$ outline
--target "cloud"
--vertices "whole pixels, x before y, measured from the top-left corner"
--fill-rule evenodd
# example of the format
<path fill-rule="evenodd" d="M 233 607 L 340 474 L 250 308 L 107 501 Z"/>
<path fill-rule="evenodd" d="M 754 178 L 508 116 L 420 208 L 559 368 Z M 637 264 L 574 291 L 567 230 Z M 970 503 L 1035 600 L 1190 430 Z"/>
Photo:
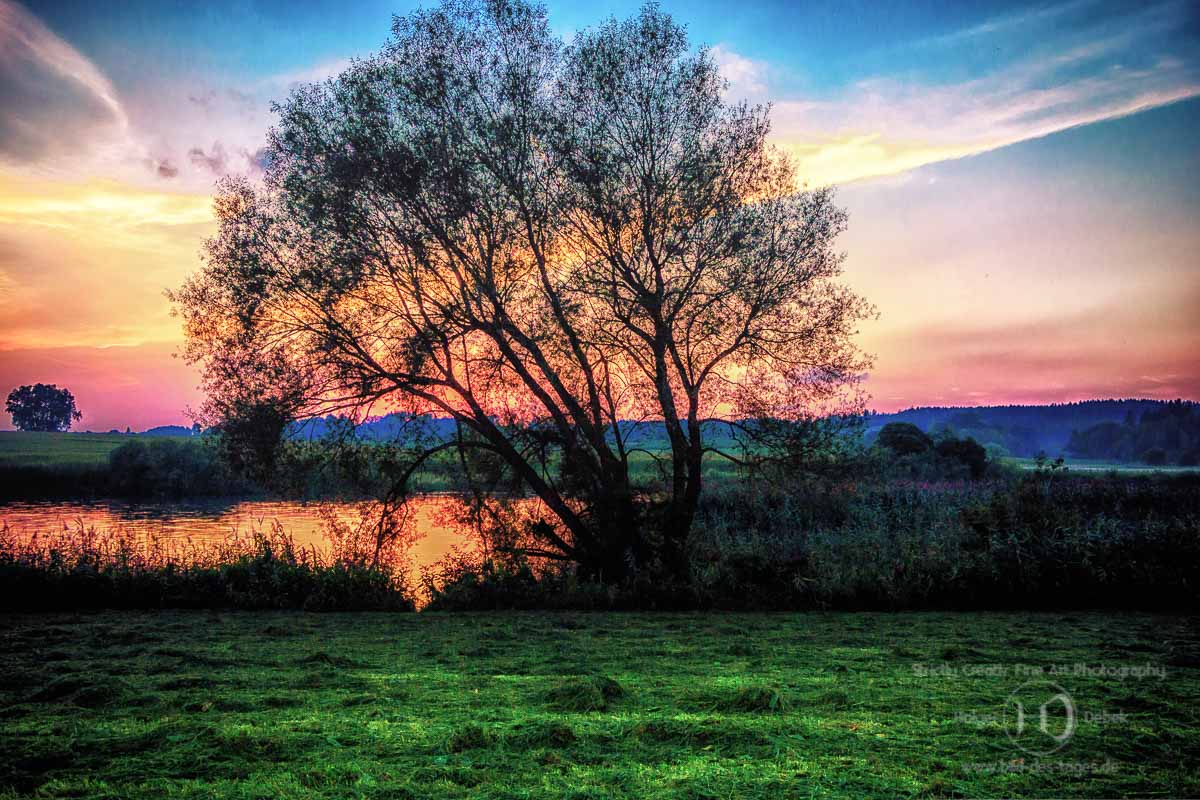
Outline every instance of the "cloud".
<path fill-rule="evenodd" d="M 211 149 L 207 154 L 203 148 L 195 147 L 189 150 L 187 155 L 192 164 L 206 169 L 216 175 L 221 176 L 225 175 L 227 171 L 227 157 L 224 148 L 219 140 L 213 144 Z"/>
<path fill-rule="evenodd" d="M 829 97 L 777 97 L 772 112 L 774 142 L 794 157 L 802 179 L 813 186 L 900 174 L 925 165 L 974 155 L 1075 127 L 1116 118 L 1200 95 L 1200 69 L 1186 42 L 1190 11 L 1179 2 L 1167 2 L 1111 17 L 1096 14 L 1091 2 L 1080 1 L 999 19 L 913 45 L 914 49 L 965 47 L 1000 51 L 1003 44 L 1035 41 L 1017 56 L 982 74 L 963 80 L 948 80 L 927 70 L 897 70 L 890 75 L 861 78 Z M 723 48 L 720 63 L 723 71 L 747 93 L 766 80 L 766 69 Z M 1064 17 L 1080 22 L 1059 33 Z"/>
<path fill-rule="evenodd" d="M 214 228 L 210 196 L 172 191 L 140 189 L 108 181 L 66 183 L 34 178 L 18 178 L 0 173 L 0 339 L 0 349 L 78 344 L 124 344 L 177 338 L 179 328 L 162 296 L 163 289 L 178 286 L 186 274 L 196 268 L 200 243 Z"/>
<path fill-rule="evenodd" d="M 24 9 L 9 0 L 0 0 L 0 159 L 24 165 L 77 155 L 106 144 L 120 147 L 128 136 L 129 120 L 113 86 L 93 64 Z"/>
<path fill-rule="evenodd" d="M 321 62 L 311 66 L 274 74 L 259 80 L 250 88 L 255 91 L 266 91 L 289 90 L 302 84 L 319 83 L 339 74 L 351 66 L 352 60 L 348 58 L 341 58 Z"/>
<path fill-rule="evenodd" d="M 207 151 L 203 148 L 193 147 L 187 153 L 189 160 L 193 166 L 213 175 L 220 177 L 235 173 L 254 177 L 262 175 L 269 163 L 269 156 L 266 148 L 262 147 L 252 151 L 245 147 L 236 147 L 230 153 L 221 141 L 216 141 Z"/>
<path fill-rule="evenodd" d="M 1034 23 L 1042 23 L 1095 5 L 1097 0 L 1070 0 L 1066 2 L 989 18 L 981 23 L 944 34 L 925 38 L 917 41 L 913 46 L 929 47 L 957 45 L 1011 30 L 1026 27 Z"/>
<path fill-rule="evenodd" d="M 727 94 L 735 98 L 755 100 L 762 99 L 767 94 L 767 63 L 740 55 L 724 45 L 719 44 L 709 48 L 709 53 L 717 65 L 721 75 L 728 83 Z"/>
<path fill-rule="evenodd" d="M 981 320 L 966 317 L 937 321 L 908 318 L 885 330 L 868 330 L 865 345 L 878 355 L 877 366 L 866 383 L 878 410 L 893 410 L 918 402 L 952 402 L 968 404 L 1065 402 L 1093 397 L 1145 397 L 1165 399 L 1200 396 L 1200 374 L 1192 356 L 1200 346 L 1200 333 L 1195 324 L 1194 310 L 1200 299 L 1200 285 L 1165 285 L 1160 282 L 1118 302 L 1088 303 L 1050 313 L 1011 315 L 1007 319 Z M 955 387 L 969 388 L 971 392 L 957 393 Z M 934 395 L 938 386 L 951 388 Z"/>
<path fill-rule="evenodd" d="M 155 158 L 151 157 L 144 160 L 143 162 L 148 169 L 159 178 L 169 180 L 177 177 L 180 171 L 178 167 L 173 164 L 169 158 Z"/>
<path fill-rule="evenodd" d="M 197 93 L 188 94 L 188 101 L 193 104 L 202 108 L 207 109 L 214 103 L 217 97 L 216 91 L 210 88 L 206 89 Z"/>

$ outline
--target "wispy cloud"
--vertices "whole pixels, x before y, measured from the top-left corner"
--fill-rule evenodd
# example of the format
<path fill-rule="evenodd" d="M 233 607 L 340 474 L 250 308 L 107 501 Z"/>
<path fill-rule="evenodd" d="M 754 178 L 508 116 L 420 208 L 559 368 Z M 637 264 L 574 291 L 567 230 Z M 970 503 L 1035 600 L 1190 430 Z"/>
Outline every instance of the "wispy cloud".
<path fill-rule="evenodd" d="M 1081 10 L 1096 6 L 1099 0 L 1069 0 L 1065 2 L 991 17 L 980 23 L 947 33 L 920 39 L 907 45 L 911 47 L 931 47 L 955 45 L 993 35 L 1051 21 Z"/>
<path fill-rule="evenodd" d="M 937 43 L 980 47 L 993 38 L 1037 34 L 1039 46 L 970 80 L 948 81 L 918 70 L 861 79 L 831 97 L 781 97 L 772 104 L 775 142 L 794 156 L 803 179 L 813 186 L 898 174 L 932 163 L 969 156 L 1082 125 L 1115 118 L 1200 95 L 1200 70 L 1192 53 L 1167 43 L 1188 25 L 1188 8 L 1177 2 L 1166 2 L 1115 18 L 1102 18 L 1066 35 L 1053 35 L 1053 27 L 1063 15 L 1085 11 L 1092 4 L 1081 1 L 990 21 L 937 39 Z M 760 93 L 768 72 L 764 66 L 722 48 L 720 64 L 745 97 Z M 927 47 L 932 40 L 922 40 L 913 47 Z"/>
<path fill-rule="evenodd" d="M 122 147 L 129 141 L 129 118 L 113 86 L 95 65 L 23 8 L 9 0 L 0 0 L 0 158 L 10 163 L 44 163 L 52 159 L 74 158 L 98 148 Z"/>
<path fill-rule="evenodd" d="M 322 82 L 341 73 L 351 65 L 351 58 L 340 58 L 324 61 L 310 66 L 269 75 L 257 81 L 253 87 L 256 91 L 268 91 L 289 90 L 297 85 Z"/>

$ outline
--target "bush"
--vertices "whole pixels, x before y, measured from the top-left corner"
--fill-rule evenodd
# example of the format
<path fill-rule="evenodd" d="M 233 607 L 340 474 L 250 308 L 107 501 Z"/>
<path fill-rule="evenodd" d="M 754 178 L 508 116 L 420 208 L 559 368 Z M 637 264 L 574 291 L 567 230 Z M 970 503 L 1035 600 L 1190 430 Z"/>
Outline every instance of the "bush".
<path fill-rule="evenodd" d="M 988 454 L 984 447 L 979 444 L 973 439 L 969 437 L 965 439 L 948 438 L 939 442 L 936 447 L 936 452 L 939 457 L 960 463 L 969 470 L 971 478 L 976 479 L 982 478 L 986 471 L 988 463 Z"/>
<path fill-rule="evenodd" d="M 226 464 L 213 444 L 188 441 L 154 440 L 147 442 L 134 440 L 117 446 L 109 455 L 108 491 L 112 495 L 130 497 L 158 495 L 171 497 L 235 495 L 253 491 L 256 487 L 247 480 L 236 475 Z"/>
<path fill-rule="evenodd" d="M 890 450 L 899 455 L 909 455 L 922 453 L 931 450 L 934 446 L 931 438 L 916 426 L 909 423 L 895 422 L 885 425 L 880 431 L 876 441 L 879 446 Z"/>
<path fill-rule="evenodd" d="M 450 611 L 470 611 L 556 609 L 596 610 L 618 607 L 619 588 L 581 581 L 569 570 L 542 565 L 535 566 L 524 559 L 516 558 L 505 561 L 478 559 L 462 554 L 455 554 L 425 572 L 424 581 L 429 598 L 427 610 Z"/>

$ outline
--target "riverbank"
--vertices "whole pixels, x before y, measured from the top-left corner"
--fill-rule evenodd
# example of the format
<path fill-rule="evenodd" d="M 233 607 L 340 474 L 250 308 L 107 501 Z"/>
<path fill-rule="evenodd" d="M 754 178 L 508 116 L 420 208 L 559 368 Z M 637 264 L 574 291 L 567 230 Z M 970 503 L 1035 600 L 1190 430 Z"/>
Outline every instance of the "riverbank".
<path fill-rule="evenodd" d="M 0 787 L 47 797 L 239 797 L 324 798 L 477 797 L 580 798 L 964 796 L 1200 796 L 1200 778 L 1191 767 L 1200 757 L 1200 632 L 1183 617 L 1133 614 L 546 614 L 337 614 L 162 612 L 82 615 L 8 615 L 0 619 L 0 704 L 6 735 L 0 743 Z M 1053 668 L 1076 713 L 1077 727 L 1059 751 L 1041 758 L 1019 748 L 1042 743 L 1011 740 L 1005 729 L 1005 700 L 1033 675 Z"/>
<path fill-rule="evenodd" d="M 489 558 L 461 503 L 451 496 L 415 497 L 384 542 L 391 557 L 377 558 L 379 510 L 355 504 L 304 505 L 259 503 L 220 507 L 210 515 L 170 508 L 21 506 L 12 527 L 0 512 L 0 608 L 7 610 L 72 610 L 114 608 L 294 608 L 352 611 L 380 608 L 378 564 L 391 593 L 440 610 L 478 611 L 508 609 L 942 610 L 1101 608 L 1173 612 L 1194 609 L 1200 564 L 1200 487 L 1195 476 L 1077 476 L 1045 471 L 985 481 L 803 480 L 768 485 L 718 484 L 703 497 L 689 542 L 687 581 L 667 586 L 639 572 L 604 585 L 581 581 L 571 570 L 491 548 Z M 370 592 L 357 599 L 350 573 L 365 575 Z"/>

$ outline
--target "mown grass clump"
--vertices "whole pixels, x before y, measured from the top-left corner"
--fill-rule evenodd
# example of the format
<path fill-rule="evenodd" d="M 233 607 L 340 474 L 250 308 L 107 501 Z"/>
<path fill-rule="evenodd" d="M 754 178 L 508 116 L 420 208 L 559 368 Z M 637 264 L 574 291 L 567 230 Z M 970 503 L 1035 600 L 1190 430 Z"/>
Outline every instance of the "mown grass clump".
<path fill-rule="evenodd" d="M 487 748 L 495 742 L 496 738 L 490 731 L 477 724 L 468 724 L 453 732 L 447 742 L 448 752 L 459 753 L 469 750 Z"/>
<path fill-rule="evenodd" d="M 754 686 L 741 688 L 729 698 L 718 704 L 718 709 L 726 711 L 783 713 L 788 710 L 790 704 L 782 692 L 777 688 L 761 686 Z"/>
<path fill-rule="evenodd" d="M 606 677 L 600 676 L 587 678 L 576 678 L 563 681 L 548 692 L 546 696 L 547 704 L 556 711 L 570 712 L 606 711 L 612 703 L 624 696 L 625 692 L 618 682 Z"/>
<path fill-rule="evenodd" d="M 1200 629 L 1188 617 L 1123 613 L 1017 613 L 589 614 L 297 614 L 293 612 L 227 612 L 166 611 L 0 615 L 0 795 L 52 798 L 270 797 L 284 800 L 418 798 L 679 798 L 1002 796 L 1011 797 L 1200 796 L 1200 778 L 1191 766 L 1200 750 L 1200 669 L 1171 663 L 1200 650 Z M 1066 670 L 1052 679 L 1071 694 L 1079 726 L 1062 751 L 1041 760 L 1018 750 L 989 715 L 1002 714 L 1009 696 L 1035 669 L 1076 665 L 1106 666 L 1109 672 Z M 428 655 L 457 653 L 496 628 L 514 632 L 504 645 L 470 657 Z M 154 647 L 102 647 L 106 637 L 132 641 L 150 630 L 163 636 Z M 728 660 L 729 639 L 754 645 L 757 658 Z M 292 630 L 288 637 L 263 637 L 268 625 Z M 950 646 L 969 654 L 952 662 L 940 658 Z M 41 655 L 52 649 L 72 657 L 47 663 Z M 1100 714 L 1125 714 L 1121 723 L 1097 723 Z M 328 664 L 322 655 L 352 659 L 354 666 Z M 206 662 L 203 668 L 184 662 L 184 654 Z"/>

